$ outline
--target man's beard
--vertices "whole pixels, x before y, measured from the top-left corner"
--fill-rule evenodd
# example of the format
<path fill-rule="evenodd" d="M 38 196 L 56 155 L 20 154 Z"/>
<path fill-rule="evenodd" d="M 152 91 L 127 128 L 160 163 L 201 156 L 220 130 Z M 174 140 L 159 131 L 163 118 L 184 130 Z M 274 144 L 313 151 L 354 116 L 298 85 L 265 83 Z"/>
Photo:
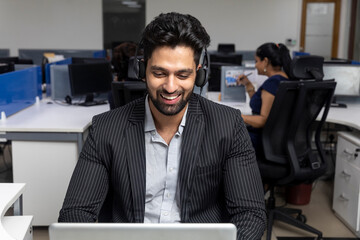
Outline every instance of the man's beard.
<path fill-rule="evenodd" d="M 184 92 L 185 91 L 177 91 L 176 93 L 178 96 L 179 94 L 181 99 L 175 104 L 173 105 L 169 105 L 165 104 L 158 99 L 157 99 L 151 94 L 149 89 L 148 88 L 148 93 L 149 97 L 153 104 L 159 112 L 167 116 L 172 116 L 177 114 L 182 111 L 189 101 L 190 98 L 192 94 L 192 92 L 191 91 L 185 99 Z M 161 98 L 161 93 L 168 94 L 170 94 L 163 90 L 157 90 L 155 95 Z"/>

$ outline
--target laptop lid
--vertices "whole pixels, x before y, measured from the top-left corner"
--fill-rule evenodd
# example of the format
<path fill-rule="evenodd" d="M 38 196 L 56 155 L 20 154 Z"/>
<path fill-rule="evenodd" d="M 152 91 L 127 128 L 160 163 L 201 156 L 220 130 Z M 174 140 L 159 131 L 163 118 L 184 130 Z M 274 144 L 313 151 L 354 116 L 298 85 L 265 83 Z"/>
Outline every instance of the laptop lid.
<path fill-rule="evenodd" d="M 52 223 L 49 228 L 49 234 L 50 240 L 123 240 L 182 240 L 186 239 L 199 240 L 236 240 L 236 229 L 235 225 L 229 223 L 213 224 L 191 224 L 187 223 L 183 224 L 175 224 L 171 223 L 167 224 L 125 223 Z"/>

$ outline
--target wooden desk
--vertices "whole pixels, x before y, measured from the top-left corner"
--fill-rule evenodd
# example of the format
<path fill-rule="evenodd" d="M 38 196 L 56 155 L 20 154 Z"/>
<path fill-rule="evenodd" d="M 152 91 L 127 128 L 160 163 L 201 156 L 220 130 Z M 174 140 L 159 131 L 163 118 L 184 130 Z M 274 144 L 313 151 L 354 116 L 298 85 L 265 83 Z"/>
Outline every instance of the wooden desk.
<path fill-rule="evenodd" d="M 0 210 L 1 214 L 0 219 L 0 240 L 32 240 L 32 222 L 33 216 L 4 216 L 6 212 L 9 208 L 23 193 L 25 188 L 25 184 L 21 183 L 14 184 L 12 183 L 0 183 Z"/>
<path fill-rule="evenodd" d="M 27 184 L 27 191 L 23 197 L 24 202 L 23 207 L 24 214 L 34 216 L 33 225 L 40 225 L 47 226 L 54 222 L 57 222 L 58 215 L 62 205 L 71 175 L 78 159 L 78 155 L 87 136 L 87 130 L 91 123 L 92 117 L 95 115 L 109 110 L 109 105 L 101 105 L 89 107 L 60 105 L 55 103 L 47 104 L 49 100 L 45 99 L 40 102 L 11 116 L 4 121 L 0 121 L 0 139 L 12 140 L 13 179 L 15 183 L 24 182 Z"/>

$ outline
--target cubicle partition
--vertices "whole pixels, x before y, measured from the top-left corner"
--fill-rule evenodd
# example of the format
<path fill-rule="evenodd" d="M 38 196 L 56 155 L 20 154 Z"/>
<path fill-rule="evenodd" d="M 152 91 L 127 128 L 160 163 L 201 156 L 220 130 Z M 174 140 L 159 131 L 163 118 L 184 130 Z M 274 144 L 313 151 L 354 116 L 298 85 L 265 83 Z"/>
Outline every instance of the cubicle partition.
<path fill-rule="evenodd" d="M 49 97 L 50 97 L 52 93 L 52 89 L 51 76 L 50 70 L 51 66 L 56 65 L 67 65 L 72 63 L 72 59 L 70 58 L 68 58 L 60 61 L 49 63 L 45 65 L 45 73 L 46 91 L 46 96 Z"/>
<path fill-rule="evenodd" d="M 53 53 L 57 55 L 62 55 L 65 57 L 63 58 L 78 57 L 98 58 L 102 58 L 106 57 L 106 51 L 104 50 L 70 50 L 50 49 L 19 49 L 19 57 L 21 58 L 28 59 L 32 59 L 35 65 L 41 65 L 43 59 L 44 53 Z"/>
<path fill-rule="evenodd" d="M 9 57 L 10 55 L 10 50 L 8 49 L 0 49 L 0 57 Z"/>
<path fill-rule="evenodd" d="M 9 116 L 35 103 L 36 97 L 37 95 L 40 99 L 42 94 L 41 89 L 41 81 L 42 77 L 41 68 L 37 66 L 17 71 L 1 74 L 0 75 L 0 112 L 5 112 L 6 116 Z"/>

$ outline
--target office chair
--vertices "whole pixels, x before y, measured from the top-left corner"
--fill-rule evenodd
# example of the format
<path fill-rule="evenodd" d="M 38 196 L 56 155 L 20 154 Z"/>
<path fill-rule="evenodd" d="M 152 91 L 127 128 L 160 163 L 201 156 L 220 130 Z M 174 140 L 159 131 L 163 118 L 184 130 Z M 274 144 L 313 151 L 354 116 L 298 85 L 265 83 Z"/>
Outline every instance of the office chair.
<path fill-rule="evenodd" d="M 221 53 L 234 53 L 235 51 L 235 44 L 220 44 L 222 43 L 218 44 L 218 46 L 217 51 Z"/>
<path fill-rule="evenodd" d="M 146 83 L 142 81 L 138 80 L 139 81 L 130 81 L 116 82 L 112 82 L 111 86 L 112 90 L 113 104 L 109 105 L 111 110 L 125 105 L 126 104 L 132 101 L 142 97 L 146 95 L 147 92 Z"/>
<path fill-rule="evenodd" d="M 321 129 L 326 119 L 336 84 L 333 80 L 322 80 L 323 75 L 322 70 L 323 58 L 314 56 L 299 56 L 294 58 L 291 69 L 291 76 L 297 80 L 291 81 L 285 81 L 280 83 L 274 102 L 267 120 L 262 132 L 262 151 L 257 151 L 257 155 L 260 172 L 264 183 L 268 184 L 270 193 L 267 203 L 268 223 L 266 240 L 270 240 L 274 220 L 278 220 L 318 235 L 318 239 L 322 239 L 322 233 L 318 230 L 306 224 L 305 225 L 306 218 L 299 209 L 294 209 L 275 207 L 274 187 L 279 186 L 289 186 L 304 183 L 311 183 L 326 172 L 327 164 L 320 140 Z M 316 147 L 315 152 L 312 146 L 313 131 L 315 131 L 314 139 Z M 321 116 L 319 121 L 316 119 Z"/>

